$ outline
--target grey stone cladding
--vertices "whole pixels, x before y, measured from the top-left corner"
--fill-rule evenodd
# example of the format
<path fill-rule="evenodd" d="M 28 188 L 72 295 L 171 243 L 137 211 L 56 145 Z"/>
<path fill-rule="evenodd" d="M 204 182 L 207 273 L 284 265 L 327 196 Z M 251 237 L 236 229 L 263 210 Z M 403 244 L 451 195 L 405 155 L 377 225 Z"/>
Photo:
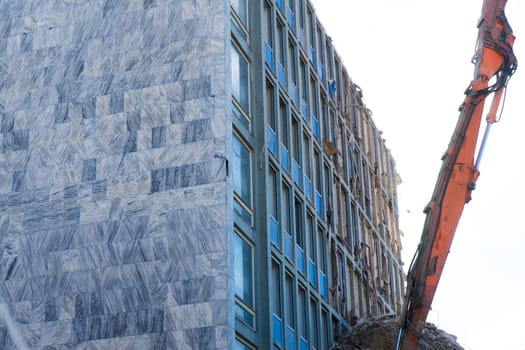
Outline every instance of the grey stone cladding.
<path fill-rule="evenodd" d="M 228 132 L 226 106 L 227 64 L 225 57 L 229 8 L 226 1 L 210 0 L 0 0 L 0 306 L 0 349 L 174 349 L 228 349 L 234 331 L 228 326 L 227 203 L 226 145 Z"/>

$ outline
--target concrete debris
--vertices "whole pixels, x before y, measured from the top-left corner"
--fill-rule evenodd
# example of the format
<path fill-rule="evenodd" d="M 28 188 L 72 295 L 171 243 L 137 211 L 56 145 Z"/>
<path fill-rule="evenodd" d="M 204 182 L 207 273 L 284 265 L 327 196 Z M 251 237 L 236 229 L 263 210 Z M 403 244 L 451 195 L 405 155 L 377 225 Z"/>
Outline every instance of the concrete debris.
<path fill-rule="evenodd" d="M 396 345 L 399 328 L 398 320 L 396 315 L 387 315 L 376 317 L 363 319 L 359 319 L 351 329 L 345 334 L 338 338 L 336 343 L 330 350 L 391 350 L 396 349 Z M 422 337 L 419 345 L 418 350 L 464 350 L 464 348 L 457 343 L 456 337 L 439 329 L 433 324 L 427 323 L 422 331 Z"/>

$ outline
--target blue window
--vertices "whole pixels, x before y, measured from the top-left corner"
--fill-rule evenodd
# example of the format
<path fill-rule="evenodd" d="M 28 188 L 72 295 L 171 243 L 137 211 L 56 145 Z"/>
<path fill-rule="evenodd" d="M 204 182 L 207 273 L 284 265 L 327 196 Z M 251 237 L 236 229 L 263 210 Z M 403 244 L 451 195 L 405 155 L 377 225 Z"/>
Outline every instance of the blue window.
<path fill-rule="evenodd" d="M 273 52 L 271 48 L 268 43 L 265 42 L 264 45 L 265 58 L 265 62 L 270 68 L 271 70 L 275 69 L 273 67 Z"/>
<path fill-rule="evenodd" d="M 301 99 L 301 113 L 304 119 L 307 120 L 308 120 L 308 107 L 307 102 L 303 99 Z"/>
<path fill-rule="evenodd" d="M 232 185 L 235 192 L 235 210 L 245 219 L 249 222 L 251 221 L 251 208 L 252 198 L 251 175 L 251 152 L 234 133 L 233 140 L 232 178 Z"/>
<path fill-rule="evenodd" d="M 316 266 L 314 261 L 312 261 L 309 257 L 308 262 L 308 275 L 310 283 L 314 286 L 316 286 L 316 285 L 317 277 L 316 279 L 317 271 Z"/>
<path fill-rule="evenodd" d="M 295 84 L 292 80 L 290 80 L 289 85 L 289 93 L 291 100 L 294 105 L 294 106 L 298 107 L 298 92 L 297 88 Z"/>
<path fill-rule="evenodd" d="M 272 323 L 273 343 L 277 345 L 282 348 L 283 344 L 283 332 L 282 328 L 283 324 L 282 319 L 281 299 L 282 295 L 281 282 L 281 270 L 280 265 L 276 262 L 272 260 L 271 281 L 271 287 L 270 289 L 272 305 Z"/>
<path fill-rule="evenodd" d="M 248 62 L 239 51 L 236 46 L 232 44 L 231 53 L 231 81 L 232 95 L 234 103 L 234 114 L 245 126 L 249 125 L 249 66 Z"/>
<path fill-rule="evenodd" d="M 312 131 L 315 138 L 315 139 L 319 141 L 319 125 L 317 119 L 313 114 L 312 116 Z"/>
<path fill-rule="evenodd" d="M 280 62 L 279 62 L 277 66 L 277 73 L 279 84 L 284 88 L 286 88 L 286 74 L 284 68 Z"/>
<path fill-rule="evenodd" d="M 278 221 L 278 213 L 277 184 L 278 180 L 276 172 L 272 167 L 270 167 L 268 179 L 267 202 L 268 206 L 269 222 L 269 233 L 271 241 L 278 247 L 281 248 L 280 239 L 280 235 Z"/>
<path fill-rule="evenodd" d="M 324 273 L 320 272 L 319 282 L 319 286 L 320 294 L 324 299 L 327 299 L 327 288 L 326 277 Z"/>
<path fill-rule="evenodd" d="M 273 342 L 282 348 L 283 344 L 282 323 L 282 320 L 275 314 L 274 313 L 272 317 L 273 335 Z"/>
<path fill-rule="evenodd" d="M 312 197 L 312 188 L 310 179 L 306 176 L 304 176 L 304 190 L 305 194 L 310 201 L 311 201 Z"/>
<path fill-rule="evenodd" d="M 274 69 L 273 58 L 273 19 L 271 7 L 265 1 L 264 6 L 264 18 L 263 22 L 264 46 L 264 51 L 265 61 L 268 66 L 273 70 Z"/>
<path fill-rule="evenodd" d="M 245 343 L 244 342 L 239 340 L 240 339 L 236 339 L 235 341 L 235 345 L 234 350 L 252 350 L 253 348 L 249 346 Z"/>
<path fill-rule="evenodd" d="M 289 172 L 289 159 L 288 152 L 286 148 L 282 143 L 280 146 L 280 154 L 281 164 L 284 169 L 288 172 Z"/>
<path fill-rule="evenodd" d="M 295 330 L 292 328 L 288 326 L 286 328 L 286 348 L 292 350 L 296 350 L 296 339 Z"/>
<path fill-rule="evenodd" d="M 283 7 L 283 1 L 281 0 L 276 0 L 276 3 L 279 9 L 282 11 Z"/>
<path fill-rule="evenodd" d="M 293 178 L 296 184 L 300 187 L 302 182 L 301 181 L 301 171 L 300 167 L 295 160 L 293 161 L 292 174 Z"/>
<path fill-rule="evenodd" d="M 317 191 L 315 191 L 315 205 L 317 214 L 321 217 L 323 217 L 322 199 L 321 194 Z"/>
<path fill-rule="evenodd" d="M 284 245 L 284 252 L 286 257 L 292 262 L 293 262 L 293 246 L 292 237 L 286 233 L 283 235 Z"/>
<path fill-rule="evenodd" d="M 276 137 L 275 133 L 269 125 L 267 128 L 267 134 L 268 132 L 267 139 L 268 140 L 267 142 L 268 148 L 274 156 L 277 156 L 277 144 Z"/>
<path fill-rule="evenodd" d="M 271 216 L 269 218 L 269 228 L 271 241 L 278 247 L 280 247 L 280 240 L 279 229 L 277 221 Z"/>
<path fill-rule="evenodd" d="M 307 341 L 303 338 L 301 336 L 300 341 L 299 350 L 306 350 L 308 349 L 308 345 Z"/>
<path fill-rule="evenodd" d="M 253 247 L 235 232 L 233 241 L 234 243 L 233 255 L 234 265 L 234 290 L 237 300 L 236 315 L 242 320 L 252 327 L 254 324 L 252 311 L 254 302 L 253 265 Z"/>
<path fill-rule="evenodd" d="M 294 30 L 295 28 L 295 18 L 293 10 L 288 7 L 286 9 L 286 16 L 287 22 L 291 29 Z"/>
<path fill-rule="evenodd" d="M 231 7 L 233 8 L 235 13 L 242 24 L 245 26 L 247 25 L 248 16 L 247 15 L 247 0 L 230 0 Z"/>
<path fill-rule="evenodd" d="M 305 275 L 305 263 L 304 250 L 298 245 L 296 245 L 296 266 L 298 270 L 299 270 L 301 274 Z"/>
<path fill-rule="evenodd" d="M 312 64 L 315 64 L 315 52 L 312 46 L 312 45 L 309 44 L 308 47 L 308 56 Z"/>

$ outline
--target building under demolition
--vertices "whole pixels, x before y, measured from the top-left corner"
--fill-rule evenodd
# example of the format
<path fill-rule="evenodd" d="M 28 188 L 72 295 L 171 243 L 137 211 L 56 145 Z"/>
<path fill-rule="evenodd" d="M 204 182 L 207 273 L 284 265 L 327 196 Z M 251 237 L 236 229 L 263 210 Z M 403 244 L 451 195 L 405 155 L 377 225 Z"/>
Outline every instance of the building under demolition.
<path fill-rule="evenodd" d="M 352 82 L 308 0 L 247 1 L 185 0 L 10 0 L 0 2 L 0 233 L 1 251 L 0 316 L 5 320 L 0 328 L 1 349 L 47 348 L 132 349 L 328 349 L 335 336 L 359 316 L 397 312 L 402 300 L 404 277 L 401 265 L 394 161 L 362 100 L 360 88 Z"/>

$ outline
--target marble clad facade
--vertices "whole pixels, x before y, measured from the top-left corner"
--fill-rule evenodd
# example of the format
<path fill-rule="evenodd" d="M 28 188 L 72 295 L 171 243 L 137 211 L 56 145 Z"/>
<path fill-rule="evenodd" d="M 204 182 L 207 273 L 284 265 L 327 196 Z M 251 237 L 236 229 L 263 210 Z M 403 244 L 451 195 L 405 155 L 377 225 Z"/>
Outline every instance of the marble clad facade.
<path fill-rule="evenodd" d="M 0 0 L 0 218 L 1 264 L 0 303 L 7 303 L 23 339 L 30 348 L 63 349 L 75 348 L 98 349 L 228 349 L 227 290 L 226 170 L 225 166 L 226 84 L 225 38 L 227 7 L 222 1 L 48 0 Z M 0 327 L 0 349 L 14 349 L 7 326 Z"/>

